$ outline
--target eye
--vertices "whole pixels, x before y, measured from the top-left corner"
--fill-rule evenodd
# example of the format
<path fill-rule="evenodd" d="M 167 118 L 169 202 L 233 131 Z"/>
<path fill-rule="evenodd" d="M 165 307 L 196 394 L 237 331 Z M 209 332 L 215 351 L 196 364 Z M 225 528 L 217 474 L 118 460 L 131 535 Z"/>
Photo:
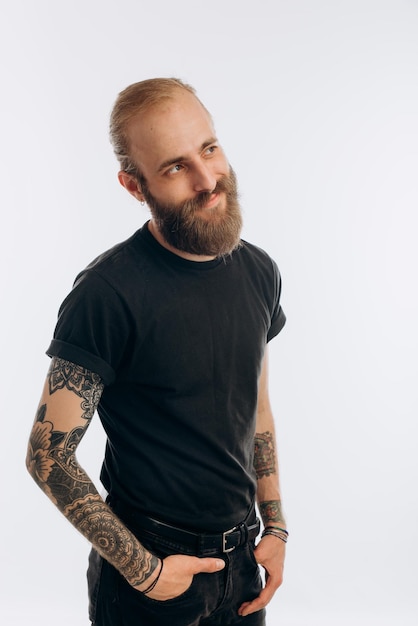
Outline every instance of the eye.
<path fill-rule="evenodd" d="M 210 146 L 209 146 L 205 149 L 204 154 L 210 156 L 214 154 L 218 148 L 218 146 L 216 145 L 212 145 Z"/>
<path fill-rule="evenodd" d="M 167 174 L 170 175 L 175 174 L 179 172 L 183 169 L 183 166 L 180 164 L 176 164 L 167 170 Z"/>

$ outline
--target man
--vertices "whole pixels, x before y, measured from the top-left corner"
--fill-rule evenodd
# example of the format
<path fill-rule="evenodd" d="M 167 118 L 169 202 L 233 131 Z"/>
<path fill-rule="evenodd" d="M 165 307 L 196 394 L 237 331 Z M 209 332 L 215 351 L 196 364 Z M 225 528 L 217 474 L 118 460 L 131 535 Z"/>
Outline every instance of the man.
<path fill-rule="evenodd" d="M 281 583 L 287 533 L 281 509 L 273 418 L 268 395 L 267 342 L 280 332 L 286 320 L 280 306 L 280 279 L 276 265 L 264 251 L 240 240 L 241 220 L 235 177 L 216 137 L 212 119 L 190 86 L 176 79 L 150 79 L 130 86 L 118 95 L 111 117 L 111 139 L 120 164 L 119 181 L 133 196 L 150 207 L 151 219 L 138 232 L 91 263 L 76 279 L 73 289 L 61 306 L 54 337 L 47 352 L 52 359 L 29 444 L 27 464 L 34 479 L 67 518 L 93 545 L 89 564 L 90 620 L 97 626 L 175 626 L 265 624 L 265 607 Z M 108 436 L 101 478 L 108 495 L 105 503 L 74 455 L 96 409 Z M 259 527 L 255 507 L 256 498 L 264 526 L 263 536 L 255 548 Z M 266 570 L 266 584 L 262 587 L 259 564 Z"/>

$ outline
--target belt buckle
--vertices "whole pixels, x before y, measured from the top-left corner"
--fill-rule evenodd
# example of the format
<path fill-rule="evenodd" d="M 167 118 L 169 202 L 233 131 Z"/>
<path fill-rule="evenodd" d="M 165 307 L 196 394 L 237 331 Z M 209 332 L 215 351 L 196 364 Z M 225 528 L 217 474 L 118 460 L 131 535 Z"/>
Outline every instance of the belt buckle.
<path fill-rule="evenodd" d="M 232 546 L 231 548 L 226 548 L 227 536 L 237 529 L 237 526 L 234 526 L 234 527 L 222 533 L 222 551 L 223 553 L 227 553 L 231 552 L 235 550 L 236 546 Z"/>

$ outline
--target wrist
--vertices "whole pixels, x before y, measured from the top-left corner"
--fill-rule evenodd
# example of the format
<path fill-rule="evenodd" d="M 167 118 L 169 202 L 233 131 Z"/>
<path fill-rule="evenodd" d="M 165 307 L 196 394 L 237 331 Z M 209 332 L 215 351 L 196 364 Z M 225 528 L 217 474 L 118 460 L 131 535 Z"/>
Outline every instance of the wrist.
<path fill-rule="evenodd" d="M 162 567 L 162 559 L 161 559 L 154 555 L 152 555 L 152 559 L 148 573 L 143 572 L 137 573 L 136 577 L 130 576 L 126 576 L 126 579 L 129 584 L 141 593 L 146 593 L 150 586 L 151 585 L 155 586 L 154 583 L 159 576 L 160 576 Z M 139 574 L 142 573 L 141 580 L 139 580 Z"/>
<path fill-rule="evenodd" d="M 268 536 L 272 536 L 280 539 L 283 543 L 287 543 L 289 534 L 285 528 L 274 525 L 267 525 L 264 529 L 262 533 L 261 538 Z"/>
<path fill-rule="evenodd" d="M 268 523 L 264 524 L 264 528 L 265 530 L 270 529 L 281 531 L 288 535 L 289 534 L 286 527 L 286 524 L 275 522 L 266 522 Z"/>
<path fill-rule="evenodd" d="M 145 595 L 149 593 L 154 589 L 158 582 L 162 572 L 164 563 L 164 559 L 159 559 L 159 567 L 158 565 L 152 574 L 157 574 L 151 578 L 153 579 L 150 582 L 151 576 L 146 581 L 148 584 L 137 588 Z"/>

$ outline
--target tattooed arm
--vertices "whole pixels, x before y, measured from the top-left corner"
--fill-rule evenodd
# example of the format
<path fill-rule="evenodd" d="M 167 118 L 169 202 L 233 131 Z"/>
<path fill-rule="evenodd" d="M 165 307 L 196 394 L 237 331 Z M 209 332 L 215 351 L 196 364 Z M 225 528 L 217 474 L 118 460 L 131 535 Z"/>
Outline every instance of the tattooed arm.
<path fill-rule="evenodd" d="M 103 558 L 107 559 L 138 591 L 145 590 L 157 576 L 161 562 L 157 557 L 148 552 L 105 503 L 93 484 L 76 459 L 76 450 L 89 425 L 97 407 L 103 388 L 100 377 L 82 367 L 55 357 L 51 364 L 30 438 L 26 462 L 28 470 L 38 485 L 71 523 L 90 541 Z M 223 567 L 223 561 L 216 563 L 214 559 L 200 559 L 179 555 L 173 555 L 164 560 L 164 572 L 150 597 L 163 600 L 179 595 L 190 585 L 193 575 L 200 571 L 215 571 Z"/>
<path fill-rule="evenodd" d="M 272 525 L 286 528 L 285 520 L 282 512 L 274 421 L 268 393 L 268 354 L 267 347 L 259 383 L 258 396 L 257 417 L 254 454 L 254 466 L 257 478 L 257 503 L 265 527 Z M 272 598 L 275 592 L 282 582 L 285 553 L 285 543 L 275 536 L 266 536 L 261 539 L 254 553 L 258 563 L 266 570 L 266 585 L 257 598 L 251 602 L 244 603 L 239 610 L 240 615 L 245 616 L 264 608 Z"/>
<path fill-rule="evenodd" d="M 100 377 L 84 368 L 58 358 L 53 358 L 50 367 L 28 446 L 27 467 L 34 480 L 64 515 L 94 546 L 101 555 L 113 564 L 132 585 L 140 589 L 152 575 L 160 561 L 144 549 L 138 541 L 118 519 L 104 502 L 90 479 L 78 463 L 75 452 L 88 427 L 99 402 L 103 388 Z"/>

